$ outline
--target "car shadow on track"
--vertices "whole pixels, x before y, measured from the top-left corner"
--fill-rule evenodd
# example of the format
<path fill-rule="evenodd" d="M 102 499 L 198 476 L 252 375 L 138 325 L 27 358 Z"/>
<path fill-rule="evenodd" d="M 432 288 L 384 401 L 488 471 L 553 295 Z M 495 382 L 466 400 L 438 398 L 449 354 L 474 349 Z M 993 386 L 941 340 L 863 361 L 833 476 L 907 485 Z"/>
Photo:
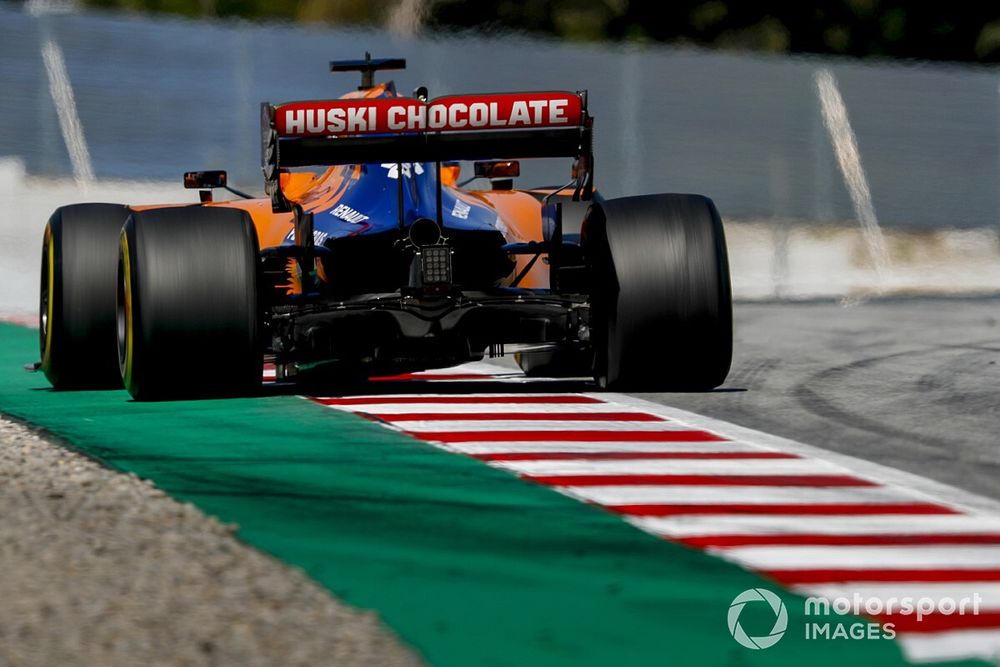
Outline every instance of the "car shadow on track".
<path fill-rule="evenodd" d="M 283 382 L 265 383 L 261 392 L 263 396 L 292 395 L 302 395 L 316 397 L 339 397 L 411 394 L 417 395 L 428 394 L 453 395 L 482 394 L 497 394 L 578 393 L 602 391 L 595 382 L 581 379 L 554 379 L 541 378 L 516 381 L 492 380 L 456 381 L 446 380 L 374 380 L 346 383 L 305 383 Z"/>
<path fill-rule="evenodd" d="M 591 379 L 579 378 L 527 378 L 518 375 L 518 377 L 475 380 L 425 380 L 417 379 L 395 380 L 379 378 L 348 383 L 334 382 L 311 382 L 307 383 L 285 382 L 264 383 L 261 392 L 262 396 L 301 395 L 311 397 L 331 397 L 346 398 L 354 396 L 402 395 L 435 395 L 454 396 L 474 394 L 537 394 L 600 393 L 606 392 Z M 748 391 L 745 387 L 723 387 L 694 393 L 740 393 Z M 661 394 L 667 392 L 627 392 L 636 394 L 651 393 Z"/>

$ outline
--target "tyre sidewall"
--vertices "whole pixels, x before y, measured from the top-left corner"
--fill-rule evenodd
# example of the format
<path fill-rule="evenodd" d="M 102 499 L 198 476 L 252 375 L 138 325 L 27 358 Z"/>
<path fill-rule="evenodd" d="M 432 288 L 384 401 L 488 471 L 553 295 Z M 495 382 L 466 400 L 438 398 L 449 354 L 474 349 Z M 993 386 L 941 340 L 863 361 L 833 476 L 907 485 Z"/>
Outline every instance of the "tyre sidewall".
<path fill-rule="evenodd" d="M 592 337 L 595 347 L 595 377 L 601 385 L 610 388 L 640 390 L 706 390 L 722 384 L 728 372 L 732 353 L 731 289 L 724 235 L 719 214 L 710 199 L 697 195 L 653 195 L 610 200 L 594 206 L 585 224 L 585 241 L 592 267 Z"/>
<path fill-rule="evenodd" d="M 118 233 L 128 214 L 128 207 L 115 204 L 79 204 L 59 208 L 51 216 L 45 228 L 42 253 L 41 290 L 47 293 L 47 302 L 40 302 L 39 322 L 42 369 L 48 380 L 57 388 L 121 388 L 117 360 L 112 360 L 110 351 L 115 335 L 115 270 Z"/>
<path fill-rule="evenodd" d="M 132 343 L 128 389 L 138 399 L 178 398 L 218 395 L 239 395 L 260 386 L 263 361 L 257 275 L 258 244 L 255 229 L 248 213 L 234 209 L 199 207 L 146 210 L 135 215 L 125 227 L 131 279 Z"/>

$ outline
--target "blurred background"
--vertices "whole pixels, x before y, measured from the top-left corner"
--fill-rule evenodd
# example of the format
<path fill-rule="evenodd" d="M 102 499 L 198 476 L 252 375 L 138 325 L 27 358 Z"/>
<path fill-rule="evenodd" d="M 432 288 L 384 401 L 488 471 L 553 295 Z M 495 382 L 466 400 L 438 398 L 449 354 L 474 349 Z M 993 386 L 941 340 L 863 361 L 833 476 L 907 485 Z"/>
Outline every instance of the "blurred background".
<path fill-rule="evenodd" d="M 916 292 L 995 292 L 1000 285 L 1000 7 L 991 3 L 830 0 L 815 3 L 710 1 L 706 2 L 443 0 L 100 0 L 77 3 L 0 0 L 0 183 L 6 207 L 0 214 L 0 250 L 5 273 L 0 300 L 5 312 L 33 312 L 40 231 L 52 208 L 73 200 L 112 200 L 133 203 L 195 200 L 179 186 L 182 171 L 228 168 L 233 186 L 259 193 L 259 102 L 336 96 L 356 86 L 354 75 L 330 75 L 326 62 L 336 58 L 400 56 L 408 59 L 408 70 L 390 74 L 403 94 L 425 84 L 433 95 L 542 88 L 588 89 L 596 124 L 597 186 L 605 196 L 671 191 L 703 193 L 714 198 L 726 221 L 737 297 L 754 299 L 836 297 L 851 300 L 874 294 Z M 568 178 L 568 164 L 526 166 L 520 185 L 554 184 Z"/>

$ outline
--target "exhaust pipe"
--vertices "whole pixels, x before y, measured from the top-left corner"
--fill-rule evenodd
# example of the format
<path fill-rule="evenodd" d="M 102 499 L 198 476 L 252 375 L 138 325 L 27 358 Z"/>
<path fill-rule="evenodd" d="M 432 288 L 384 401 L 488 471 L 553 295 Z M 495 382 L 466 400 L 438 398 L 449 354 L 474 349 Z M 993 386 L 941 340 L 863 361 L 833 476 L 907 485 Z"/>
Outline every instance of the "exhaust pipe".
<path fill-rule="evenodd" d="M 436 245 L 440 241 L 442 234 L 441 228 L 436 222 L 428 218 L 419 218 L 410 225 L 408 232 L 408 237 L 411 244 L 418 248 L 426 246 Z"/>

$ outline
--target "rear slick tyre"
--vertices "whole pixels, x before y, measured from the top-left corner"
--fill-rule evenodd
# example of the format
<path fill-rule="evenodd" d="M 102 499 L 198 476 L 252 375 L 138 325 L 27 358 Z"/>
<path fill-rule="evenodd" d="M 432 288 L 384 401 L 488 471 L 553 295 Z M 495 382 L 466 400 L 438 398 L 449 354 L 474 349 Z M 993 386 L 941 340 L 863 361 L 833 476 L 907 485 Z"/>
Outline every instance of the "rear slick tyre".
<path fill-rule="evenodd" d="M 258 240 L 250 216 L 244 211 L 224 208 L 180 207 L 138 211 L 126 222 L 120 237 L 118 272 L 117 331 L 120 368 L 126 388 L 136 401 L 249 395 L 260 389 L 263 359 L 257 278 Z"/>
<path fill-rule="evenodd" d="M 700 195 L 660 194 L 607 200 L 593 205 L 584 224 L 584 247 L 590 261 L 593 281 L 591 335 L 595 351 L 595 380 L 604 388 L 621 391 L 706 391 L 722 385 L 729 371 L 732 354 L 732 316 L 730 279 L 724 234 L 718 211 L 711 200 Z"/>
<path fill-rule="evenodd" d="M 114 351 L 115 325 L 115 291 L 118 238 L 122 227 L 131 210 L 120 204 L 87 203 L 60 207 L 50 217 L 44 232 L 41 267 L 39 321 L 41 368 L 49 382 L 57 389 L 120 389 L 122 385 L 118 362 Z"/>

